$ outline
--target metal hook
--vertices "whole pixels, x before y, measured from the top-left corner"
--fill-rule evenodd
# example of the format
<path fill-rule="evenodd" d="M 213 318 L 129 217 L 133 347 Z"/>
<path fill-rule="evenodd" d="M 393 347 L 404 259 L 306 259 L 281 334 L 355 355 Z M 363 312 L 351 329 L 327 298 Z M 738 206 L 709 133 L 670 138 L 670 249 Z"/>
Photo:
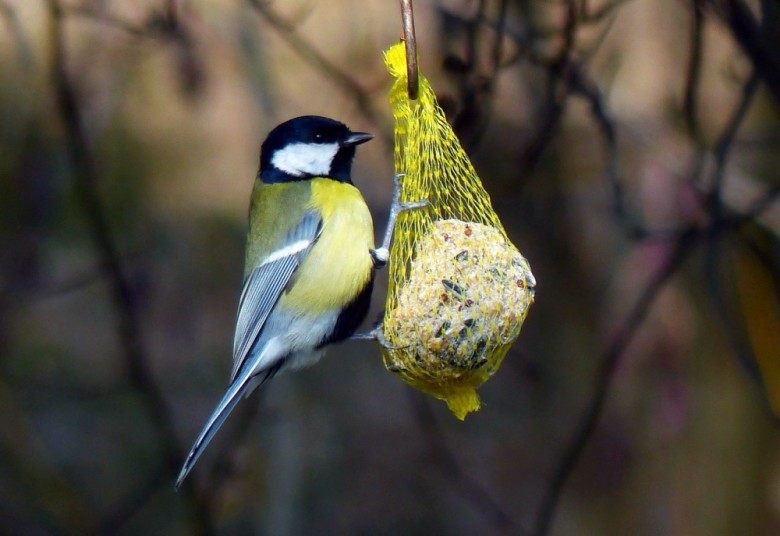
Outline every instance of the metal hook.
<path fill-rule="evenodd" d="M 401 8 L 403 32 L 403 38 L 405 45 L 407 72 L 407 89 L 410 100 L 416 100 L 418 96 L 419 86 L 419 79 L 417 59 L 416 37 L 415 33 L 412 0 L 401 0 Z"/>

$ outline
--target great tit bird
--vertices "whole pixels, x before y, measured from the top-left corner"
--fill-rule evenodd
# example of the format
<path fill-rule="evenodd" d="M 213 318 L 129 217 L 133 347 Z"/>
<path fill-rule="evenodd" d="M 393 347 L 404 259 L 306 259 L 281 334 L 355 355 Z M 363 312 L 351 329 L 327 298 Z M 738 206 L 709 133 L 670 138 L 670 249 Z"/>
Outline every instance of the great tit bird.
<path fill-rule="evenodd" d="M 260 164 L 251 197 L 243 289 L 240 295 L 233 349 L 233 366 L 227 391 L 207 421 L 185 461 L 176 484 L 178 488 L 208 444 L 240 399 L 281 371 L 309 366 L 320 359 L 327 345 L 351 337 L 368 312 L 376 267 L 387 262 L 391 222 L 383 246 L 375 250 L 372 218 L 363 197 L 351 181 L 351 169 L 356 147 L 372 138 L 370 134 L 351 131 L 341 122 L 318 116 L 303 116 L 282 123 L 271 131 L 261 147 Z M 398 211 L 396 179 L 392 220 Z"/>

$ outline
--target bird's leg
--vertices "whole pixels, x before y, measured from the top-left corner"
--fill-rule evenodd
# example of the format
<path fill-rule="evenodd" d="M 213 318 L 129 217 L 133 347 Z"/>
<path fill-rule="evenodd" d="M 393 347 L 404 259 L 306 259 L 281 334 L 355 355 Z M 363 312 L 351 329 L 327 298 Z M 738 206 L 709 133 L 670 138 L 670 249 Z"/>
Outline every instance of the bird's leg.
<path fill-rule="evenodd" d="M 392 350 L 401 348 L 391 345 L 384 336 L 381 322 L 368 332 L 352 335 L 348 340 L 375 340 L 382 346 L 387 349 Z"/>
<path fill-rule="evenodd" d="M 385 266 L 389 259 L 389 250 L 395 225 L 399 214 L 407 210 L 421 208 L 428 206 L 428 200 L 423 200 L 404 203 L 400 202 L 400 178 L 405 175 L 399 173 L 394 175 L 393 180 L 393 191 L 389 215 L 384 237 L 382 244 L 379 248 L 370 251 L 376 267 L 380 268 Z"/>
<path fill-rule="evenodd" d="M 424 200 L 402 203 L 400 200 L 400 179 L 405 175 L 400 173 L 393 176 L 393 191 L 389 216 L 382 245 L 378 248 L 370 251 L 375 267 L 380 268 L 384 267 L 388 262 L 390 254 L 389 250 L 396 222 L 399 214 L 407 210 L 422 208 L 428 206 L 428 201 Z M 378 324 L 370 331 L 365 333 L 355 334 L 350 337 L 351 340 L 375 340 L 386 349 L 398 349 L 392 345 L 384 338 L 381 319 Z"/>

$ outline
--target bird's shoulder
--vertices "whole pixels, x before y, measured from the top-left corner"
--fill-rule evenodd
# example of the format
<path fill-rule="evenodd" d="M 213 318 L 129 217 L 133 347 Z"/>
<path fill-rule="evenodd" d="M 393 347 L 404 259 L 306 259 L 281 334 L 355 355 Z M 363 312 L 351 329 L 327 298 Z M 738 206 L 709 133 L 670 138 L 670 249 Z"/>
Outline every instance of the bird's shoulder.
<path fill-rule="evenodd" d="M 250 207 L 248 235 L 246 253 L 246 270 L 250 271 L 261 264 L 267 256 L 284 247 L 287 239 L 310 211 L 308 207 L 311 196 L 311 185 L 309 181 L 266 184 L 258 180 L 254 185 Z"/>

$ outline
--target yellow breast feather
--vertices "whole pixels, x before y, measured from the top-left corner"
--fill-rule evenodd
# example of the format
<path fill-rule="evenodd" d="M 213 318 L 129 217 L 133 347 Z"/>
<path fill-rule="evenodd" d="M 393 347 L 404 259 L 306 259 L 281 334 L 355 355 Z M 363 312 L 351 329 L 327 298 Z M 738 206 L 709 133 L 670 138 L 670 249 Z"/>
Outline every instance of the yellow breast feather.
<path fill-rule="evenodd" d="M 369 251 L 374 247 L 373 234 L 373 225 L 370 213 L 360 192 L 352 185 L 324 178 L 311 179 L 311 197 L 307 208 L 317 210 L 323 217 L 323 230 L 318 240 L 295 275 L 295 285 L 282 299 L 282 306 L 297 309 L 296 304 L 305 303 L 307 312 L 316 314 L 343 307 L 355 299 L 372 277 L 373 264 Z"/>

